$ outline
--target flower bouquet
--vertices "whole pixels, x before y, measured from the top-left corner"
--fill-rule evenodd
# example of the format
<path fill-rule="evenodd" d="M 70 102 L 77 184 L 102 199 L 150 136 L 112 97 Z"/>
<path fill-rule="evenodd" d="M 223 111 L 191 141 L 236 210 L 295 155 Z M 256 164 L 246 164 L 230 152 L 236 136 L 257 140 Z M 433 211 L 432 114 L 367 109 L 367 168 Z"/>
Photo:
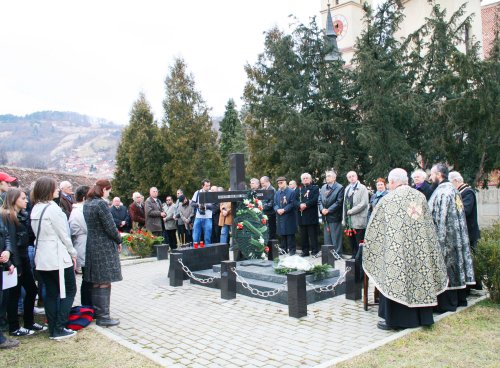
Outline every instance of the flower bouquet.
<path fill-rule="evenodd" d="M 133 230 L 127 234 L 122 234 L 122 244 L 127 246 L 132 253 L 142 258 L 146 257 L 151 255 L 153 248 L 154 244 L 160 244 L 163 242 L 164 238 L 160 236 L 155 236 L 150 232 L 146 230 L 142 230 Z"/>

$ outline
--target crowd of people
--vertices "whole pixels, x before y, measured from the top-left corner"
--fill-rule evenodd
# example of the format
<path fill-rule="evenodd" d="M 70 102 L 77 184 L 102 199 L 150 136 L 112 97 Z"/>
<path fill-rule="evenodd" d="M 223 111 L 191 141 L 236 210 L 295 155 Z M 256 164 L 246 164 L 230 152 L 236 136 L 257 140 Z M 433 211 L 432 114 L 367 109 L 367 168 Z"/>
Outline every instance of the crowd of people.
<path fill-rule="evenodd" d="M 310 174 L 302 173 L 299 184 L 280 175 L 276 180 L 277 190 L 273 187 L 269 177 L 252 178 L 248 186 L 251 191 L 264 190 L 268 194 L 262 202 L 271 241 L 279 237 L 281 248 L 290 255 L 296 255 L 295 235 L 300 232 L 301 257 L 316 255 L 319 251 L 319 228 L 323 222 L 323 244 L 332 245 L 339 256 L 344 256 L 344 234 L 348 238 L 352 258 L 362 259 L 365 272 L 381 292 L 379 314 L 384 319 L 378 326 L 383 329 L 416 327 L 433 323 L 432 312 L 454 311 L 458 306 L 466 305 L 466 286 L 475 284 L 471 252 L 475 250 L 479 234 L 475 193 L 463 180 L 458 171 L 449 173 L 446 165 L 438 164 L 431 169 L 430 183 L 424 170 L 417 170 L 412 173 L 413 184 L 410 188 L 407 173 L 401 169 L 391 170 L 387 180 L 378 178 L 372 192 L 359 180 L 356 172 L 348 171 L 346 187 L 337 182 L 337 173 L 332 170 L 325 171 L 325 183 L 320 187 L 314 183 Z M 190 243 L 229 243 L 235 202 L 203 203 L 199 193 L 224 190 L 205 179 L 190 199 L 178 188 L 175 198 L 169 195 L 161 202 L 157 187 L 151 187 L 147 200 L 138 192 L 132 193 L 132 202 L 127 208 L 117 196 L 110 201 L 111 183 L 107 180 L 98 180 L 92 187 L 80 186 L 74 191 L 71 183 L 64 181 L 58 185 L 53 178 L 41 177 L 26 192 L 15 187 L 16 179 L 0 171 L 0 204 L 2 208 L 0 219 L 0 263 L 9 274 L 17 273 L 17 286 L 0 292 L 0 322 L 6 322 L 10 337 L 30 335 L 48 329 L 50 338 L 57 340 L 73 336 L 77 333 L 65 327 L 77 291 L 75 273 L 82 273 L 81 304 L 94 306 L 97 325 L 116 326 L 120 322 L 110 316 L 111 283 L 122 280 L 119 256 L 121 249 L 121 233 L 143 228 L 165 238 L 171 249 Z M 48 326 L 34 322 L 33 313 L 36 295 L 44 305 Z M 0 333 L 0 348 L 15 347 L 19 342 Z M 19 325 L 18 304 L 24 305 L 23 328 Z"/>

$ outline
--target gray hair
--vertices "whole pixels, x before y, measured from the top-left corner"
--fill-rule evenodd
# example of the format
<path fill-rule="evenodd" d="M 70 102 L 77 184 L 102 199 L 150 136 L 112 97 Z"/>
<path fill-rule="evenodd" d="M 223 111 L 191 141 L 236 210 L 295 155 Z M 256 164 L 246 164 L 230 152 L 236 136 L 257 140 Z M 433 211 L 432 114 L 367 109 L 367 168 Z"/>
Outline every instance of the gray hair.
<path fill-rule="evenodd" d="M 427 179 L 427 175 L 425 171 L 421 169 L 418 169 L 414 171 L 413 172 L 411 175 L 412 180 L 413 179 L 418 175 L 422 176 L 423 180 L 425 180 Z"/>
<path fill-rule="evenodd" d="M 337 177 L 337 173 L 333 170 L 327 170 L 326 172 L 325 170 L 325 175 L 331 174 L 332 175 L 336 178 Z"/>
<path fill-rule="evenodd" d="M 408 176 L 407 172 L 403 169 L 399 168 L 395 168 L 389 173 L 388 178 L 389 182 L 394 182 L 398 184 L 407 185 L 408 185 Z"/>
<path fill-rule="evenodd" d="M 260 187 L 260 183 L 259 179 L 255 178 L 254 178 L 250 179 L 251 184 L 252 183 L 257 183 Z"/>
<path fill-rule="evenodd" d="M 141 195 L 139 192 L 134 192 L 132 196 L 132 198 L 134 201 L 138 198 L 142 196 Z"/>
<path fill-rule="evenodd" d="M 463 183 L 464 181 L 464 180 L 460 173 L 456 171 L 453 171 L 449 173 L 448 177 L 450 181 L 454 181 L 454 180 L 458 182 L 459 183 Z"/>
<path fill-rule="evenodd" d="M 303 173 L 301 176 L 301 180 L 305 179 L 303 178 L 308 178 L 312 180 L 312 176 L 308 173 Z"/>
<path fill-rule="evenodd" d="M 68 181 L 62 181 L 59 186 L 59 190 L 60 188 L 61 190 L 68 187 L 72 186 L 72 184 Z"/>

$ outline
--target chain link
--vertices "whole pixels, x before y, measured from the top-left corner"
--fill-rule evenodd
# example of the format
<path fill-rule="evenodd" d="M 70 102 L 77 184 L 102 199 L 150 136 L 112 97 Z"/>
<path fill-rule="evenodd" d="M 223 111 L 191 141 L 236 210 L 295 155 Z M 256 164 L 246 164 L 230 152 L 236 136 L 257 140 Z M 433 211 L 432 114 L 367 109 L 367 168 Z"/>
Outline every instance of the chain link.
<path fill-rule="evenodd" d="M 185 265 L 183 264 L 182 259 L 179 259 L 178 261 L 181 265 L 184 272 L 192 279 L 202 284 L 206 284 L 214 282 L 217 278 L 217 276 L 204 279 L 199 278 L 195 276 L 194 275 L 190 269 Z M 219 275 L 218 277 L 220 277 L 220 272 Z"/>
<path fill-rule="evenodd" d="M 352 269 L 350 267 L 346 267 L 345 271 L 337 280 L 334 284 L 333 284 L 322 286 L 318 288 L 310 282 L 306 282 L 308 286 L 312 287 L 313 289 L 316 293 L 329 292 L 335 291 L 335 288 L 342 283 L 345 282 L 345 278 L 346 274 Z"/>
<path fill-rule="evenodd" d="M 333 256 L 334 256 L 335 260 L 340 260 L 343 258 L 334 250 L 336 249 L 331 249 L 331 251 L 330 251 Z"/>
<path fill-rule="evenodd" d="M 282 292 L 286 289 L 287 282 L 286 282 L 279 288 L 268 291 L 264 291 L 264 292 L 250 286 L 248 282 L 241 276 L 236 272 L 236 268 L 232 267 L 231 270 L 236 276 L 237 281 L 240 282 L 243 287 L 251 292 L 252 295 L 258 296 L 266 298 L 275 296 Z"/>
<path fill-rule="evenodd" d="M 322 256 L 322 251 L 317 252 L 314 256 L 313 254 L 311 257 L 313 259 L 314 259 L 318 258 Z"/>
<path fill-rule="evenodd" d="M 284 249 L 283 250 L 280 246 L 279 251 L 279 255 L 288 255 L 288 251 L 287 253 Z"/>

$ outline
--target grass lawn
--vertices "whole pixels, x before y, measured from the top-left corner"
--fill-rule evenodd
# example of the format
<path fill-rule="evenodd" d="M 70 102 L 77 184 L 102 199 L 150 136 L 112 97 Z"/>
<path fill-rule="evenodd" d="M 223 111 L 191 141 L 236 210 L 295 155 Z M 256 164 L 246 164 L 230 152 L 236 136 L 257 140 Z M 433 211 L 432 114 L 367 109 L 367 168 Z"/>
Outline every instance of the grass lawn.
<path fill-rule="evenodd" d="M 500 335 L 500 306 L 487 301 L 482 301 L 471 308 L 443 319 L 430 328 L 418 331 L 379 348 L 336 366 L 341 368 L 356 367 L 450 367 L 456 368 L 467 367 L 499 367 Z M 20 339 L 21 344 L 18 348 L 2 351 L 0 355 L 2 367 L 117 367 L 121 368 L 134 367 L 159 367 L 154 362 L 112 341 L 90 328 L 78 332 L 76 337 L 61 341 L 49 341 L 47 332 Z"/>
<path fill-rule="evenodd" d="M 416 332 L 348 361 L 334 366 L 339 368 L 356 367 L 448 367 L 459 368 L 482 367 L 500 367 L 500 305 L 492 303 L 487 299 L 462 312 L 454 314 L 441 320 L 432 327 Z"/>
<path fill-rule="evenodd" d="M 102 335 L 91 328 L 87 328 L 78 332 L 76 337 L 59 341 L 49 340 L 48 332 L 44 332 L 27 337 L 19 338 L 20 344 L 17 348 L 1 351 L 0 356 L 1 361 L 0 366 L 8 367 L 105 367 L 131 368 L 136 367 L 159 367 L 157 364 L 140 354 L 126 348 Z"/>

